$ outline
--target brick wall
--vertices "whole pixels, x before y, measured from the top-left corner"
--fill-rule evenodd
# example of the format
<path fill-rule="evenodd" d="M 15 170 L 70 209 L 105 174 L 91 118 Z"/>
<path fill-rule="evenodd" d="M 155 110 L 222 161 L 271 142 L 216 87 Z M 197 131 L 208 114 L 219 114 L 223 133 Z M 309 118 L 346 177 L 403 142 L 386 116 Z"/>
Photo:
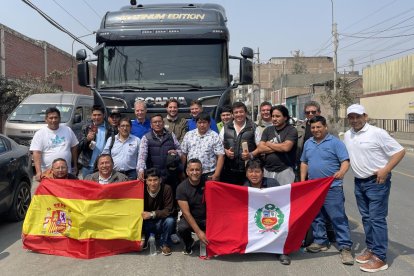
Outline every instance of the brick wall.
<path fill-rule="evenodd" d="M 5 54 L 5 76 L 9 78 L 16 78 L 23 77 L 28 74 L 37 77 L 45 77 L 45 69 L 47 74 L 51 73 L 55 70 L 62 72 L 66 72 L 66 75 L 60 80 L 56 82 L 61 85 L 64 91 L 72 91 L 72 77 L 71 73 L 72 63 L 71 54 L 68 53 L 44 41 L 37 41 L 21 34 L 1 24 L 0 23 L 0 28 L 4 29 L 4 41 L 3 45 Z M 78 85 L 77 76 L 77 71 L 76 60 L 73 61 L 74 73 L 74 92 L 77 93 L 90 95 L 90 89 Z"/>

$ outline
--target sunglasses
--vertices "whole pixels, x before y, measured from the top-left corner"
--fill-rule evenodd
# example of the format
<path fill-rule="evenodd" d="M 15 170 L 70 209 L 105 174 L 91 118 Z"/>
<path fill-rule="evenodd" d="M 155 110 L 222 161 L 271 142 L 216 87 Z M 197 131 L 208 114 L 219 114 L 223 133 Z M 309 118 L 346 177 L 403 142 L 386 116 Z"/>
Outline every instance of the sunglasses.
<path fill-rule="evenodd" d="M 305 111 L 305 114 L 309 115 L 311 114 L 315 114 L 318 112 L 316 111 Z"/>

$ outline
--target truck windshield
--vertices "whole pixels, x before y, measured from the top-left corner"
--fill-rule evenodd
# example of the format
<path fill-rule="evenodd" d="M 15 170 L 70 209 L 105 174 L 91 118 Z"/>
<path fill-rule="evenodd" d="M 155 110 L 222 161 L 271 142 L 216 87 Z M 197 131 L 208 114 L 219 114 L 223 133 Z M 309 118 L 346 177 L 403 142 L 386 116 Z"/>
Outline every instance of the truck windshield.
<path fill-rule="evenodd" d="M 181 41 L 177 42 L 159 42 L 159 44 L 142 44 L 142 40 L 139 45 L 135 44 L 131 44 L 119 43 L 115 46 L 108 43 L 99 54 L 97 88 L 100 89 L 135 89 L 139 90 L 156 89 L 168 90 L 181 89 L 201 89 L 215 87 L 224 87 L 228 86 L 228 68 L 226 43 L 222 42 L 197 42 L 186 43 Z"/>
<path fill-rule="evenodd" d="M 50 107 L 55 107 L 60 110 L 61 118 L 61 123 L 65 123 L 69 121 L 73 110 L 73 106 L 69 105 L 44 104 L 43 104 L 21 104 L 9 115 L 8 121 L 12 122 L 14 121 L 18 122 L 37 123 L 45 123 L 45 114 L 46 110 Z"/>

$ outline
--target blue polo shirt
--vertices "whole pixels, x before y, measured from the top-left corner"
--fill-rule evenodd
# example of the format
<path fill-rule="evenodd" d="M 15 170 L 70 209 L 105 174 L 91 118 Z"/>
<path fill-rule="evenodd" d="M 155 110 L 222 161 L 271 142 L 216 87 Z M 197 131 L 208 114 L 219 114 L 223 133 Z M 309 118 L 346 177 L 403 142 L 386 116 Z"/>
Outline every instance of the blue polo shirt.
<path fill-rule="evenodd" d="M 313 179 L 326 177 L 333 176 L 340 168 L 342 161 L 349 160 L 349 156 L 344 143 L 337 138 L 330 134 L 326 134 L 328 135 L 318 144 L 313 137 L 309 139 L 305 142 L 304 148 L 300 161 L 308 164 L 308 175 L 309 179 Z M 331 187 L 338 186 L 342 186 L 343 180 L 339 179 L 335 179 L 331 185 Z"/>
<path fill-rule="evenodd" d="M 196 129 L 197 129 L 196 120 L 193 118 L 189 118 L 187 122 L 188 122 L 188 131 L 190 131 Z M 210 125 L 210 129 L 214 131 L 218 134 L 219 134 L 219 131 L 217 127 L 216 121 L 212 118 L 211 117 Z"/>
<path fill-rule="evenodd" d="M 150 122 L 150 120 L 146 118 L 144 122 L 145 123 L 140 123 L 137 119 L 131 120 L 132 125 L 131 130 L 131 134 L 141 139 L 146 133 L 150 131 L 151 127 Z"/>

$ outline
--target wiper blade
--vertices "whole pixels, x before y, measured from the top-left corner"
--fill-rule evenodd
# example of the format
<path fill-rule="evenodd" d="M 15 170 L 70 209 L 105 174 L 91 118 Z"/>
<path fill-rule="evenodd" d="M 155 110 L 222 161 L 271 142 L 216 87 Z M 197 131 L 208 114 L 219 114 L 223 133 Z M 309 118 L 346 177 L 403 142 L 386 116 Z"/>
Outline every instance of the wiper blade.
<path fill-rule="evenodd" d="M 100 89 L 112 89 L 129 90 L 147 90 L 147 88 L 143 86 L 126 85 L 118 85 L 116 86 L 101 86 Z"/>
<path fill-rule="evenodd" d="M 194 88 L 202 89 L 203 87 L 199 85 L 195 84 L 188 83 L 176 82 L 158 82 L 154 84 L 170 85 L 175 85 L 188 86 Z"/>

